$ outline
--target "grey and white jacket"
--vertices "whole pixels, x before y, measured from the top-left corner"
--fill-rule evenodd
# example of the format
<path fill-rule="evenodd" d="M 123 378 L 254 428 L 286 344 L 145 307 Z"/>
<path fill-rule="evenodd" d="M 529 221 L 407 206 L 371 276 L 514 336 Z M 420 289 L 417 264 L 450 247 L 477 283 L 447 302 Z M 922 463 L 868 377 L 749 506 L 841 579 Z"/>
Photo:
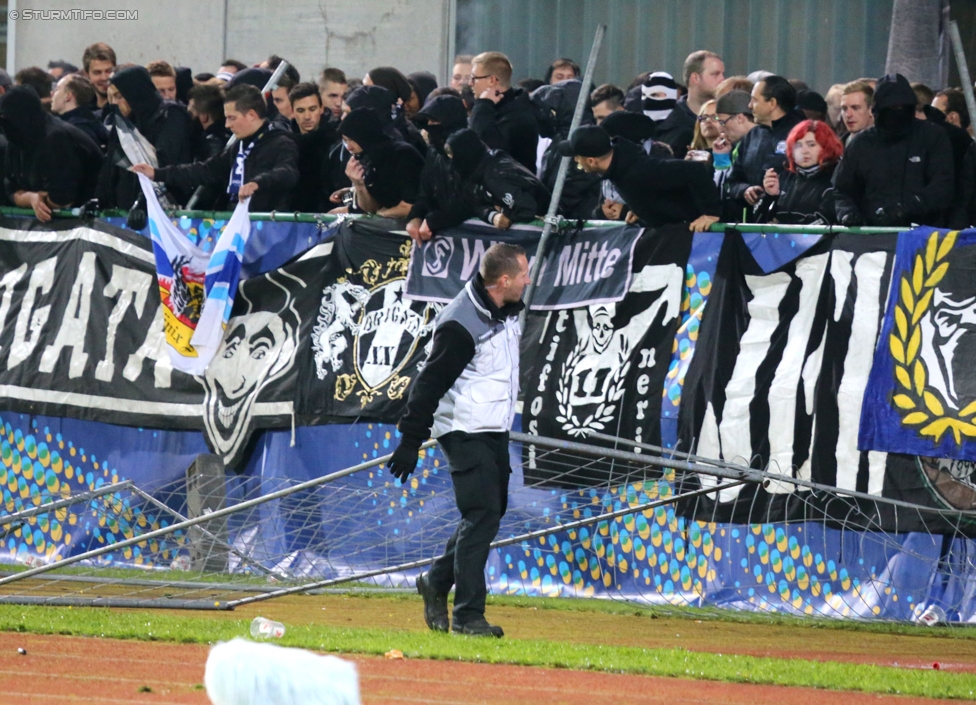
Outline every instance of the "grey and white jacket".
<path fill-rule="evenodd" d="M 406 410 L 398 425 L 405 441 L 420 445 L 429 435 L 436 438 L 455 431 L 468 433 L 507 432 L 513 423 L 519 386 L 519 341 L 522 330 L 517 317 L 523 306 L 521 302 L 498 308 L 488 295 L 478 274 L 439 315 L 436 323 L 430 356 L 412 385 Z"/>

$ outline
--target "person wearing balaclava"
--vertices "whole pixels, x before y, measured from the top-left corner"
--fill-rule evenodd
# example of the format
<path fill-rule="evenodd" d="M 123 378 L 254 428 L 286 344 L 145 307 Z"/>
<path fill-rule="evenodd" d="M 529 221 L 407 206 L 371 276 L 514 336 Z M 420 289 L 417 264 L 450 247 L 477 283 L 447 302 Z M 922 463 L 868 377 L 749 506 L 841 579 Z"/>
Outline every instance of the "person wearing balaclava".
<path fill-rule="evenodd" d="M 625 101 L 625 108 L 630 111 L 644 113 L 654 124 L 653 140 L 669 145 L 675 157 L 683 159 L 693 138 L 694 130 L 693 125 L 689 125 L 681 111 L 676 110 L 677 100 L 677 84 L 672 76 L 665 72 L 652 72 L 642 83 L 628 91 Z"/>
<path fill-rule="evenodd" d="M 37 93 L 29 86 L 10 87 L 0 100 L 0 125 L 8 141 L 4 162 L 5 191 L 15 206 L 33 209 L 38 219 L 45 223 L 51 219 L 52 209 L 84 205 L 94 195 L 102 160 L 100 148 L 90 137 L 75 126 L 61 120 L 44 111 Z"/>
<path fill-rule="evenodd" d="M 513 223 L 530 221 L 547 213 L 552 195 L 544 185 L 525 167 L 501 150 L 490 150 L 472 129 L 462 129 L 450 136 L 447 140 L 446 151 L 462 181 L 461 188 L 462 196 L 482 220 L 499 229 L 508 229 Z"/>
<path fill-rule="evenodd" d="M 423 157 L 410 145 L 402 141 L 391 139 L 384 131 L 380 117 L 372 109 L 360 108 L 352 111 L 341 121 L 338 131 L 351 155 L 345 171 L 351 182 L 354 199 L 352 207 L 336 209 L 331 212 L 356 212 L 375 213 L 386 218 L 406 218 L 416 197 L 423 165 Z"/>
<path fill-rule="evenodd" d="M 841 225 L 908 226 L 914 223 L 938 227 L 943 225 L 954 196 L 954 170 L 952 148 L 944 130 L 931 122 L 915 119 L 916 97 L 907 79 L 898 73 L 880 78 L 876 86 L 873 109 L 876 124 L 856 134 L 850 141 L 834 176 L 836 209 Z"/>
<path fill-rule="evenodd" d="M 556 151 L 557 143 L 568 136 L 582 84 L 579 79 L 568 79 L 549 85 L 545 85 L 532 92 L 531 99 L 543 112 L 551 116 L 550 120 L 540 125 L 543 137 L 552 138 L 541 158 L 540 180 L 550 192 L 554 191 L 562 158 Z M 568 169 L 559 203 L 558 212 L 566 218 L 573 220 L 590 218 L 601 199 L 601 180 L 599 176 L 574 169 Z M 581 118 L 581 124 L 595 124 L 592 112 L 588 104 Z"/>
<path fill-rule="evenodd" d="M 192 119 L 184 105 L 161 98 L 147 70 L 141 66 L 132 66 L 116 72 L 110 80 L 109 95 L 110 103 L 102 113 L 109 114 L 105 124 L 109 129 L 107 157 L 99 177 L 98 192 L 99 205 L 103 208 L 119 208 L 133 211 L 130 227 L 140 229 L 145 226 L 144 198 L 136 176 L 127 170 L 132 161 L 125 152 L 120 141 L 118 122 L 120 118 L 130 122 L 155 150 L 157 162 L 160 167 L 190 163 L 193 158 L 192 148 L 193 128 Z M 191 193 L 177 189 L 170 192 L 177 203 L 184 203 Z"/>
<path fill-rule="evenodd" d="M 423 128 L 429 143 L 417 195 L 408 216 L 407 232 L 415 242 L 419 243 L 429 239 L 438 232 L 461 223 L 465 220 L 475 216 L 474 210 L 461 196 L 460 188 L 461 180 L 445 150 L 447 139 L 456 132 L 467 127 L 467 113 L 462 99 L 454 95 L 441 95 L 430 99 L 414 118 L 415 122 Z"/>

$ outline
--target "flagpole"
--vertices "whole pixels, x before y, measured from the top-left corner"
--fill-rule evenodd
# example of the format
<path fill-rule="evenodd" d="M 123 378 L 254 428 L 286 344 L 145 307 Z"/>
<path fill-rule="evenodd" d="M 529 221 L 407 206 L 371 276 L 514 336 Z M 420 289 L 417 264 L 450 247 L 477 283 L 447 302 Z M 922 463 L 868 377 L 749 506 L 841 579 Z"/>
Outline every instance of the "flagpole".
<path fill-rule="evenodd" d="M 559 223 L 561 219 L 557 213 L 571 158 L 567 156 L 561 159 L 547 215 L 545 216 L 543 230 L 537 247 L 536 254 L 531 270 L 530 282 L 525 292 L 524 301 L 525 307 L 520 315 L 520 323 L 524 326 L 536 288 L 546 247 L 552 232 L 553 226 Z M 588 88 L 592 82 L 592 78 L 606 28 L 606 25 L 600 24 L 597 28 L 584 74 L 568 136 L 580 126 L 584 109 L 589 98 Z"/>

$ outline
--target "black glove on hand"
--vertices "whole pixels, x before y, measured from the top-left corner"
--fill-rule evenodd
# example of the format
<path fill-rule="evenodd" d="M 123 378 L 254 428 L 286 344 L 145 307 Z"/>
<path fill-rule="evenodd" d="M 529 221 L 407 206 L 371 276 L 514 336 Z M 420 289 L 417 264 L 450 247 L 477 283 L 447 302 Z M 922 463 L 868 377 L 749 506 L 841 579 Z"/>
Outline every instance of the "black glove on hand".
<path fill-rule="evenodd" d="M 848 211 L 839 218 L 840 225 L 847 227 L 857 227 L 863 224 L 861 217 L 856 211 Z"/>
<path fill-rule="evenodd" d="M 907 225 L 909 220 L 905 208 L 899 203 L 894 205 L 881 207 L 876 210 L 874 220 L 880 226 L 890 226 Z"/>
<path fill-rule="evenodd" d="M 387 463 L 388 468 L 393 476 L 403 482 L 415 471 L 419 456 L 419 445 L 404 438 L 393 454 L 391 459 Z"/>

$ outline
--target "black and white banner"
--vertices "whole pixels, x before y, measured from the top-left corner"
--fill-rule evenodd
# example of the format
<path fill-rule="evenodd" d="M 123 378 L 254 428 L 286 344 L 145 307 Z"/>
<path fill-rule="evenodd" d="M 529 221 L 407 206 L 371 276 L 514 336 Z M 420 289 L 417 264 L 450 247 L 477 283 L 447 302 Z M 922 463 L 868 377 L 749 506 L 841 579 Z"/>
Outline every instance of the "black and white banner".
<path fill-rule="evenodd" d="M 634 251 L 634 269 L 627 294 L 619 303 L 595 304 L 546 314 L 543 326 L 529 329 L 538 331 L 528 345 L 539 349 L 525 380 L 522 427 L 529 434 L 587 442 L 586 433 L 593 431 L 654 444 L 660 443 L 661 395 L 679 319 L 685 269 L 692 242 L 685 225 L 645 231 Z M 561 480 L 552 467 L 535 467 L 530 452 L 525 469 L 526 478 L 570 485 L 607 482 L 603 469 L 595 466 L 585 473 L 574 473 Z"/>
<path fill-rule="evenodd" d="M 623 299 L 630 287 L 630 276 L 633 269 L 634 248 L 643 230 L 635 226 L 619 225 L 554 231 L 536 285 L 532 306 L 533 310 L 561 310 L 587 305 L 616 303 Z M 541 233 L 541 228 L 517 225 L 506 231 L 467 221 L 463 225 L 444 231 L 414 250 L 407 278 L 406 290 L 409 297 L 418 300 L 448 303 L 477 272 L 484 253 L 495 241 L 520 245 L 525 249 L 531 264 L 534 260 Z"/>

